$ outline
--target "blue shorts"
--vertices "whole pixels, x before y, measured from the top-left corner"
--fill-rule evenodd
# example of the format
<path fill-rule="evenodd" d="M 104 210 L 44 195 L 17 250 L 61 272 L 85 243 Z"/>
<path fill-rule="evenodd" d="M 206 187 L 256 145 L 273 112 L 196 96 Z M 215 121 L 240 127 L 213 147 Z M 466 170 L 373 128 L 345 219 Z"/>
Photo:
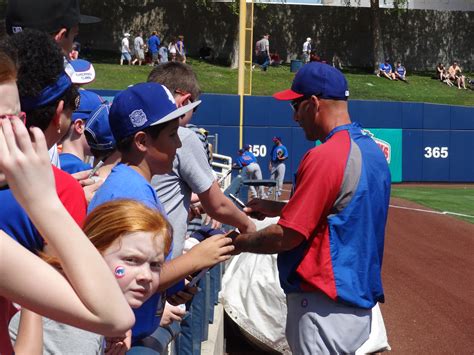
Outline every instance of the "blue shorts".
<path fill-rule="evenodd" d="M 128 60 L 126 61 L 131 61 L 131 56 L 129 52 L 122 52 L 121 57 L 121 59 Z"/>

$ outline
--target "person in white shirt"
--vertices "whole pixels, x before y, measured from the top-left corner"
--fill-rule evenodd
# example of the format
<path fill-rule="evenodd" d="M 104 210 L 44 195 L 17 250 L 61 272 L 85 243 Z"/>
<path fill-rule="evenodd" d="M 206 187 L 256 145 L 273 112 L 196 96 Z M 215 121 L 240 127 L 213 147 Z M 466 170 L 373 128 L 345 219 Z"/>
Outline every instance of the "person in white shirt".
<path fill-rule="evenodd" d="M 128 65 L 131 65 L 131 56 L 129 44 L 129 40 L 130 34 L 128 33 L 124 33 L 124 38 L 122 39 L 121 46 L 121 52 L 120 65 L 123 65 L 123 61 L 126 60 L 128 63 Z"/>
<path fill-rule="evenodd" d="M 144 50 L 144 46 L 143 33 L 141 30 L 138 35 L 135 37 L 134 42 L 134 48 L 135 58 L 132 63 L 133 66 L 138 60 L 138 65 L 141 66 L 145 58 Z"/>
<path fill-rule="evenodd" d="M 302 52 L 303 56 L 303 61 L 304 63 L 308 63 L 310 59 L 310 55 L 312 48 L 311 43 L 312 41 L 310 37 L 309 36 L 303 44 L 303 48 Z"/>

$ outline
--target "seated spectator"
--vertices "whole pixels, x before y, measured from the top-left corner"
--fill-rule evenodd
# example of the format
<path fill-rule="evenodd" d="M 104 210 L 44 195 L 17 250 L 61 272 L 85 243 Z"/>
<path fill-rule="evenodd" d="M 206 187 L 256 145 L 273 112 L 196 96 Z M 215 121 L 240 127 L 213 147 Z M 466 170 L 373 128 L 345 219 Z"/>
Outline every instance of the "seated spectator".
<path fill-rule="evenodd" d="M 213 50 L 212 48 L 208 46 L 206 42 L 204 42 L 202 46 L 199 50 L 199 58 L 202 60 L 211 60 L 213 56 Z"/>
<path fill-rule="evenodd" d="M 465 83 L 465 77 L 462 73 L 461 69 L 458 65 L 457 61 L 454 61 L 452 65 L 448 68 L 448 78 L 452 81 L 456 83 L 458 87 L 458 89 L 461 89 L 461 84 L 464 89 L 467 89 Z"/>
<path fill-rule="evenodd" d="M 395 75 L 393 72 L 392 67 L 389 63 L 389 59 L 386 59 L 384 62 L 379 65 L 379 70 L 377 74 L 378 77 L 384 77 L 390 80 L 394 80 L 395 79 Z"/>
<path fill-rule="evenodd" d="M 437 68 L 436 66 L 437 75 L 437 79 L 438 77 L 440 81 L 443 82 L 447 79 L 447 75 L 446 77 L 445 74 L 446 70 L 443 63 L 438 63 Z"/>
<path fill-rule="evenodd" d="M 394 72 L 395 78 L 396 80 L 400 80 L 406 83 L 408 83 L 407 79 L 406 78 L 406 70 L 404 66 L 402 65 L 400 61 L 398 61 L 396 65 L 396 68 Z"/>
<path fill-rule="evenodd" d="M 270 65 L 275 66 L 279 66 L 281 63 L 281 58 L 277 51 L 276 53 L 270 53 L 270 58 L 271 60 Z"/>
<path fill-rule="evenodd" d="M 321 62 L 321 59 L 319 55 L 318 56 L 314 50 L 312 50 L 310 54 L 310 62 Z"/>

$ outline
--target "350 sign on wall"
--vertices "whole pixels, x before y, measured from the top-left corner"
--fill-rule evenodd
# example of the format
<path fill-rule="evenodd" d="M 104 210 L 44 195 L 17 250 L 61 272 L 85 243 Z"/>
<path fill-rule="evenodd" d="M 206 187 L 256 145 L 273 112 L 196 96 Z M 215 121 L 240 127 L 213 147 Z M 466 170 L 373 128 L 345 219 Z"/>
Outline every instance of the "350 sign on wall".
<path fill-rule="evenodd" d="M 264 145 L 251 145 L 251 149 L 250 150 L 255 156 L 256 157 L 265 157 L 267 154 L 267 147 Z"/>
<path fill-rule="evenodd" d="M 430 159 L 444 159 L 448 158 L 449 153 L 448 151 L 448 147 L 430 147 L 428 146 L 424 148 L 424 157 Z"/>

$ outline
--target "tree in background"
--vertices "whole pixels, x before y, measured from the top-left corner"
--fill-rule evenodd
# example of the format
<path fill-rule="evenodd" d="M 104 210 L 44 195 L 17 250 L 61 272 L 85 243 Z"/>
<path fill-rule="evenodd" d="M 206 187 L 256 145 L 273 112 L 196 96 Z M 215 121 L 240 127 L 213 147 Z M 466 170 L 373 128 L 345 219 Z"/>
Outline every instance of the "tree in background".
<path fill-rule="evenodd" d="M 382 33 L 380 23 L 380 16 L 381 12 L 380 7 L 380 0 L 370 0 L 371 27 L 372 37 L 372 66 L 375 73 L 378 69 L 378 64 L 384 61 L 387 56 L 384 51 L 382 40 Z M 394 8 L 398 10 L 403 8 L 407 9 L 409 0 L 392 0 Z M 361 0 L 343 0 L 346 6 L 349 6 L 353 3 L 357 3 L 359 6 Z M 387 0 L 383 0 L 386 5 Z"/>

